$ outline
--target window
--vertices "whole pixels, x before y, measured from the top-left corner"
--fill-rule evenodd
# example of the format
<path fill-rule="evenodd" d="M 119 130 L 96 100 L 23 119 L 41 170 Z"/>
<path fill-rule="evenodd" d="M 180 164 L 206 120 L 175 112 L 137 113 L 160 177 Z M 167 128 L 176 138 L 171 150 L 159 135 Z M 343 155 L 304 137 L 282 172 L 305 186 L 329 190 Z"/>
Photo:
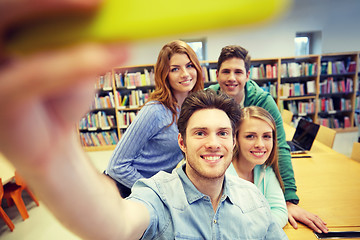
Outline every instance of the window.
<path fill-rule="evenodd" d="M 309 37 L 305 36 L 300 36 L 302 37 L 295 37 L 295 54 L 296 56 L 301 55 L 309 55 L 309 41 L 310 43 Z"/>
<path fill-rule="evenodd" d="M 195 52 L 196 53 L 199 60 L 199 61 L 203 61 L 207 59 L 206 52 L 206 39 L 195 39 L 189 40 L 190 39 L 186 40 L 182 40 L 188 43 L 189 45 Z"/>
<path fill-rule="evenodd" d="M 297 32 L 295 38 L 295 56 L 302 55 L 317 54 L 321 54 L 321 31 L 315 31 L 313 32 Z"/>

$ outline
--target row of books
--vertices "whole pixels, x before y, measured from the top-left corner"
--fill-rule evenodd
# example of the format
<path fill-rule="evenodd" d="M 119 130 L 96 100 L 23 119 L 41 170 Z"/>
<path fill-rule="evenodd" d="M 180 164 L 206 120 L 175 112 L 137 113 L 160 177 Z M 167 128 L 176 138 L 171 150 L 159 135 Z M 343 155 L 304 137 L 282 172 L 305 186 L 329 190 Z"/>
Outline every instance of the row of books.
<path fill-rule="evenodd" d="M 99 95 L 101 94 L 97 93 L 95 95 L 94 101 L 92 105 L 92 109 L 96 109 L 111 108 L 115 108 L 115 101 L 114 97 L 113 92 L 109 92 L 104 95 Z"/>
<path fill-rule="evenodd" d="M 306 116 L 304 115 L 316 113 L 315 112 L 315 105 L 314 100 L 310 100 L 306 101 L 288 101 L 284 102 L 284 108 L 289 110 L 290 111 L 295 115 Z"/>
<path fill-rule="evenodd" d="M 319 124 L 330 128 L 347 128 L 351 127 L 350 120 L 351 119 L 347 116 L 341 117 L 336 117 L 332 116 L 328 118 L 319 118 L 318 120 Z"/>
<path fill-rule="evenodd" d="M 325 61 L 321 62 L 321 74 L 327 75 L 336 74 L 340 74 L 351 73 L 356 71 L 356 62 L 354 61 L 347 61 L 340 60 L 336 61 Z"/>
<path fill-rule="evenodd" d="M 320 93 L 321 94 L 341 93 L 348 93 L 353 91 L 353 79 L 349 78 L 343 78 L 339 80 L 334 80 L 334 78 L 332 77 L 328 77 L 330 78 L 326 78 L 323 82 L 322 80 L 319 85 Z"/>
<path fill-rule="evenodd" d="M 116 126 L 116 120 L 114 115 L 108 115 L 103 111 L 99 111 L 95 113 L 91 112 L 81 119 L 79 123 L 79 128 L 82 129 L 86 129 L 90 131 L 94 131 L 98 129 L 102 129 L 105 130 L 110 129 Z"/>
<path fill-rule="evenodd" d="M 99 76 L 95 84 L 95 89 L 101 89 L 105 91 L 109 91 L 112 90 L 113 87 L 112 82 L 112 77 L 111 72 L 108 72 L 104 75 Z"/>
<path fill-rule="evenodd" d="M 309 81 L 305 82 L 307 83 L 298 83 L 300 82 L 292 83 L 286 83 L 280 84 L 280 98 L 284 98 L 296 96 L 303 96 L 313 94 L 315 94 L 315 81 L 313 80 Z"/>
<path fill-rule="evenodd" d="M 99 146 L 116 145 L 118 142 L 118 138 L 117 134 L 115 130 L 111 130 L 113 131 L 92 132 L 80 132 L 80 140 L 82 145 L 88 147 Z"/>
<path fill-rule="evenodd" d="M 357 96 L 355 100 L 355 109 L 359 111 L 360 111 L 360 96 Z"/>
<path fill-rule="evenodd" d="M 137 114 L 137 111 L 119 111 L 118 113 L 118 117 L 119 127 L 122 128 L 126 128 L 132 123 L 135 118 Z"/>
<path fill-rule="evenodd" d="M 153 69 L 147 70 L 149 69 L 144 68 L 144 72 L 138 72 L 130 73 L 127 71 L 123 72 L 125 73 L 120 72 L 116 72 L 114 73 L 115 85 L 117 88 L 124 87 L 130 88 L 134 87 L 145 86 L 154 86 L 155 84 L 155 80 L 154 71 Z"/>
<path fill-rule="evenodd" d="M 130 94 L 121 95 L 121 94 L 118 90 L 117 93 L 117 97 L 119 105 L 119 108 L 122 109 L 127 107 L 132 108 L 137 108 L 143 105 L 148 99 L 150 95 L 153 90 L 149 90 L 146 92 L 141 91 L 143 90 L 131 90 Z"/>
<path fill-rule="evenodd" d="M 287 63 L 282 63 L 281 66 L 281 77 L 291 77 L 310 76 L 315 76 L 317 73 L 317 65 L 316 61 L 315 63 L 302 62 L 300 63 L 294 62 L 291 62 Z"/>
<path fill-rule="evenodd" d="M 217 82 L 217 78 L 216 73 L 217 69 L 213 68 L 209 68 L 209 74 L 208 81 L 204 81 L 207 82 Z M 207 72 L 206 70 L 206 66 L 205 69 L 203 67 L 203 71 Z"/>
<path fill-rule="evenodd" d="M 269 82 L 265 83 L 258 83 L 258 84 L 260 87 L 261 88 L 265 91 L 270 93 L 270 94 L 273 98 L 277 98 L 277 84 L 278 86 L 277 82 L 273 83 Z"/>
<path fill-rule="evenodd" d="M 272 78 L 277 78 L 277 73 L 278 71 L 277 64 L 272 64 L 274 65 L 268 64 L 260 64 L 260 65 L 255 67 L 255 66 L 252 65 L 250 68 L 250 78 L 255 80 L 259 79 Z"/>
<path fill-rule="evenodd" d="M 351 100 L 349 99 L 341 98 L 337 99 L 331 98 L 320 98 L 318 102 L 319 111 L 324 112 L 331 113 L 329 114 L 334 113 L 339 110 L 340 111 L 349 110 L 353 109 L 351 107 Z M 335 101 L 335 105 L 334 107 L 334 103 Z"/>

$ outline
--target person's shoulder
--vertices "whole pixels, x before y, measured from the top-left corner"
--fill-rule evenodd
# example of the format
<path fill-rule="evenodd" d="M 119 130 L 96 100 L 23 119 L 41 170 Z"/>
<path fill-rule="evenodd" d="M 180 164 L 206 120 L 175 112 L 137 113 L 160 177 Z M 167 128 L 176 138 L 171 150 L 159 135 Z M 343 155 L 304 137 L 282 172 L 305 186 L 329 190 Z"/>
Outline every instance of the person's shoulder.
<path fill-rule="evenodd" d="M 143 178 L 138 180 L 135 184 L 145 186 L 149 188 L 150 188 L 156 192 L 163 191 L 166 187 L 167 191 L 172 189 L 172 187 L 168 189 L 167 188 L 166 186 L 174 186 L 178 184 L 181 184 L 181 182 L 178 175 L 174 171 L 170 173 L 164 171 L 160 171 L 153 176 L 149 178 Z M 178 191 L 175 188 L 174 191 Z"/>
<path fill-rule="evenodd" d="M 235 193 L 236 192 L 244 192 L 246 191 L 253 192 L 256 194 L 260 193 L 259 192 L 256 186 L 252 183 L 237 176 L 237 175 L 226 174 L 226 182 L 227 186 L 231 192 Z"/>
<path fill-rule="evenodd" d="M 167 182 L 172 181 L 178 178 L 175 174 L 166 172 L 164 171 L 160 171 L 153 176 L 149 178 L 143 178 L 138 180 L 138 182 L 142 182 L 143 184 L 151 186 L 152 185 L 157 185 L 162 183 L 163 182 Z"/>
<path fill-rule="evenodd" d="M 266 199 L 256 186 L 252 183 L 239 177 L 234 176 L 230 175 L 226 175 L 226 182 L 229 195 L 230 198 L 233 203 L 239 206 L 243 209 L 251 208 L 256 207 L 254 208 L 259 208 L 267 206 Z M 248 204 L 251 202 L 253 204 Z"/>
<path fill-rule="evenodd" d="M 142 115 L 146 114 L 147 115 L 151 116 L 153 118 L 158 118 L 162 119 L 169 115 L 171 116 L 171 111 L 164 105 L 161 102 L 157 101 L 149 101 L 142 107 L 139 113 Z"/>
<path fill-rule="evenodd" d="M 267 94 L 267 92 L 266 92 L 260 87 L 259 86 L 256 82 L 250 79 L 246 82 L 246 83 L 245 87 L 249 95 L 250 94 L 256 94 L 254 93 L 259 94 L 265 94 L 263 93 Z"/>
<path fill-rule="evenodd" d="M 215 84 L 213 84 L 207 87 L 206 89 L 210 89 L 216 91 L 216 92 L 219 91 L 220 87 L 221 86 L 217 83 Z"/>
<path fill-rule="evenodd" d="M 150 101 L 145 104 L 142 108 L 142 109 L 153 110 L 162 110 L 167 109 L 161 102 L 154 100 L 152 101 Z"/>
<path fill-rule="evenodd" d="M 262 107 L 266 108 L 265 107 L 265 105 L 267 105 L 271 103 L 272 105 L 276 106 L 276 104 L 269 92 L 264 91 L 262 88 L 260 88 L 256 82 L 252 80 L 248 80 L 246 83 L 245 88 L 245 92 L 246 96 L 245 97 L 245 106 L 249 106 L 254 105 Z"/>

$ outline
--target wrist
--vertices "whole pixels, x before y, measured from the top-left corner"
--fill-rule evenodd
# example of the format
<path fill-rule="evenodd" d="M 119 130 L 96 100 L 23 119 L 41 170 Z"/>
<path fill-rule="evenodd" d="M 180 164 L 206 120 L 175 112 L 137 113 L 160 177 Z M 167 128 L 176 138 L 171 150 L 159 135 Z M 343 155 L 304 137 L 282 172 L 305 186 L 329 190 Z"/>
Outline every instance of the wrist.
<path fill-rule="evenodd" d="M 298 199 L 291 199 L 286 201 L 287 203 L 291 203 L 296 205 L 300 202 L 299 201 Z"/>

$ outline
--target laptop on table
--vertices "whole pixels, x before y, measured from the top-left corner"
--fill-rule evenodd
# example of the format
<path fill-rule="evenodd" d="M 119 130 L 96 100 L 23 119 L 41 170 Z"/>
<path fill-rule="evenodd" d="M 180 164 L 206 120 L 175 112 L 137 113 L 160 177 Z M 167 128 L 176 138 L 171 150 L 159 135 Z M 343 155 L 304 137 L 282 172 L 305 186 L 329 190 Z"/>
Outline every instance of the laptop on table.
<path fill-rule="evenodd" d="M 305 153 L 305 152 L 310 150 L 314 141 L 320 126 L 317 124 L 306 120 L 302 118 L 301 118 L 298 123 L 296 130 L 293 137 L 291 141 L 287 141 L 287 142 L 290 147 L 292 155 L 293 154 Z"/>

